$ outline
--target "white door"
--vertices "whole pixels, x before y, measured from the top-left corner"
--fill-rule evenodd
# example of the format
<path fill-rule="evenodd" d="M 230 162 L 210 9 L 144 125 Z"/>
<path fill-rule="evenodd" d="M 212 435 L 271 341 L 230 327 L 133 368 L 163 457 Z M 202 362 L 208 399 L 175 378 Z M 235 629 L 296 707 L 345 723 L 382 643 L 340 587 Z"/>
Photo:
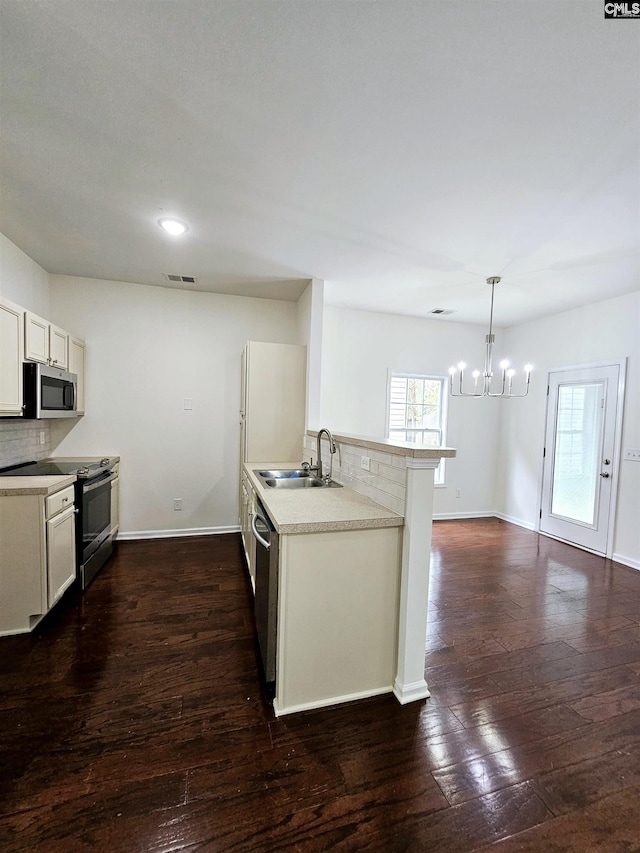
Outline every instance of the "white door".
<path fill-rule="evenodd" d="M 540 531 L 598 553 L 606 554 L 609 541 L 610 512 L 614 495 L 613 487 L 618 461 L 615 457 L 617 420 L 621 415 L 618 398 L 619 364 L 554 371 L 549 374 L 548 399 L 540 522 Z"/>

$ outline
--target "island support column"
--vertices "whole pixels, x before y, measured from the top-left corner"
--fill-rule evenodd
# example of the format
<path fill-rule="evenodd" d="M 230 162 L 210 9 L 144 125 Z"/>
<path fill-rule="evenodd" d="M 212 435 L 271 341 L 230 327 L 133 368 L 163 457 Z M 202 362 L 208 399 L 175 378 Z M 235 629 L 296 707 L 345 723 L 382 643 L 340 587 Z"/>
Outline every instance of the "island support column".
<path fill-rule="evenodd" d="M 420 458 L 406 457 L 407 477 L 400 596 L 397 673 L 394 684 L 393 692 L 400 703 L 404 704 L 431 696 L 424 674 L 427 622 L 434 484 L 434 472 L 440 462 L 438 458 Z"/>

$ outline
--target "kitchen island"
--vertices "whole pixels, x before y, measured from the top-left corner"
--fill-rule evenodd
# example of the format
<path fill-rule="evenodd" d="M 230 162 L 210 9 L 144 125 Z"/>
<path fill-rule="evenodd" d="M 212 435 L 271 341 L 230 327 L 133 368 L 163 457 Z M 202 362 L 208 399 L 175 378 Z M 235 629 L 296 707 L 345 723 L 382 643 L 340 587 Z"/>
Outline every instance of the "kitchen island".
<path fill-rule="evenodd" d="M 285 490 L 269 488 L 257 472 L 277 468 L 297 468 L 298 462 L 245 463 L 244 473 L 279 535 L 276 664 L 274 710 L 277 716 L 392 691 L 395 677 L 403 517 L 348 488 Z"/>
<path fill-rule="evenodd" d="M 282 632 L 278 634 L 279 680 L 276 685 L 275 713 L 284 713 L 392 690 L 401 705 L 430 696 L 424 673 L 434 481 L 434 472 L 442 458 L 455 458 L 456 449 L 334 433 L 337 451 L 331 459 L 328 442 L 322 442 L 322 460 L 332 462 L 333 478 L 345 488 L 286 490 L 268 488 L 257 472 L 277 468 L 299 468 L 300 462 L 246 462 L 243 472 L 247 493 L 245 518 L 259 497 L 283 541 L 280 568 L 281 594 L 277 613 Z M 345 681 L 332 691 L 322 684 L 313 689 L 313 670 L 326 674 L 331 666 L 345 669 L 345 650 L 361 628 L 354 627 L 350 637 L 341 637 L 334 624 L 356 625 L 359 614 L 369 612 L 369 623 L 379 620 L 382 627 L 369 654 L 384 662 L 373 680 L 363 684 L 357 678 L 367 651 L 355 641 Z M 307 615 L 298 622 L 300 649 L 315 642 L 308 659 L 305 688 L 300 702 L 289 693 L 286 668 L 291 664 L 289 624 L 296 616 L 287 587 L 291 569 L 303 578 L 296 588 L 296 595 L 304 591 L 304 578 L 311 580 L 300 612 Z M 313 465 L 317 455 L 317 432 L 308 429 L 302 458 Z M 366 599 L 376 588 L 386 604 L 381 617 L 374 602 Z M 376 649 L 392 650 L 394 674 L 388 682 L 388 657 Z M 255 563 L 249 534 L 248 563 L 253 577 Z M 300 685 L 304 684 L 304 658 L 298 661 Z M 395 631 L 390 630 L 392 608 Z M 304 575 L 305 564 L 314 568 Z M 340 638 L 332 645 L 332 634 Z"/>

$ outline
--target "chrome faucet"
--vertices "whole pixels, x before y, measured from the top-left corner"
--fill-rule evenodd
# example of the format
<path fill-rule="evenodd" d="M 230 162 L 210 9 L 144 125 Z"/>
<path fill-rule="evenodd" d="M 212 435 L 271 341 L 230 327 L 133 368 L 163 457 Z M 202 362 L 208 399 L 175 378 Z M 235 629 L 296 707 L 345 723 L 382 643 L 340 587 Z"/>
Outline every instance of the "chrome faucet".
<path fill-rule="evenodd" d="M 330 459 L 329 472 L 324 478 L 328 484 L 331 479 L 332 475 L 333 455 L 337 450 L 335 441 L 330 431 L 326 428 L 321 428 L 317 433 L 317 465 L 312 465 L 306 461 L 301 462 L 301 468 L 306 472 L 315 471 L 319 479 L 323 479 L 323 467 L 321 449 L 321 438 L 322 432 L 326 434 L 329 443 Z"/>
<path fill-rule="evenodd" d="M 323 479 L 323 467 L 321 453 L 321 439 L 322 433 L 326 434 L 329 443 L 330 459 L 329 472 L 325 478 L 328 482 L 331 478 L 332 474 L 333 455 L 336 451 L 336 444 L 330 431 L 326 428 L 323 428 L 318 431 L 317 436 L 317 473 L 319 478 Z"/>

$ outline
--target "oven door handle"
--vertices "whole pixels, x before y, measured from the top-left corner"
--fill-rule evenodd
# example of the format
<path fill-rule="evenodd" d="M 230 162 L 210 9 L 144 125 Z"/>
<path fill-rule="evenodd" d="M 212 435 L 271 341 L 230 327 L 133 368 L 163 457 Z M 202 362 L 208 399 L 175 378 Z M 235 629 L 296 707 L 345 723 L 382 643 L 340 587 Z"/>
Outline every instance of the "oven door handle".
<path fill-rule="evenodd" d="M 86 486 L 83 486 L 82 493 L 86 494 L 111 482 L 116 479 L 118 473 L 112 472 L 108 476 L 100 479 L 98 481 Z"/>
<path fill-rule="evenodd" d="M 268 527 L 266 520 L 260 515 L 256 512 L 252 517 L 251 523 L 251 527 L 253 534 L 258 542 L 267 550 L 271 549 L 270 548 L 270 542 L 262 537 L 258 531 L 256 527 L 256 520 L 259 519 Z"/>

